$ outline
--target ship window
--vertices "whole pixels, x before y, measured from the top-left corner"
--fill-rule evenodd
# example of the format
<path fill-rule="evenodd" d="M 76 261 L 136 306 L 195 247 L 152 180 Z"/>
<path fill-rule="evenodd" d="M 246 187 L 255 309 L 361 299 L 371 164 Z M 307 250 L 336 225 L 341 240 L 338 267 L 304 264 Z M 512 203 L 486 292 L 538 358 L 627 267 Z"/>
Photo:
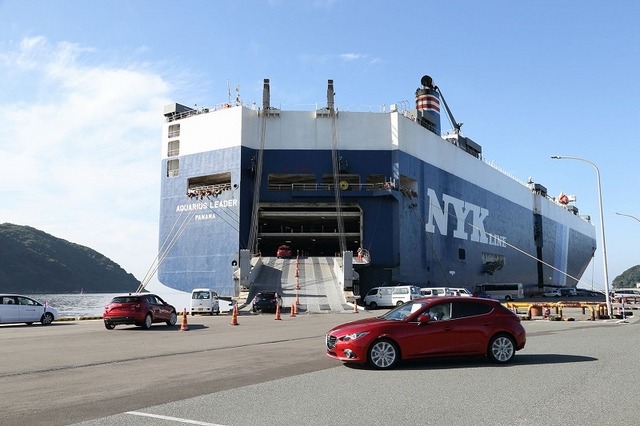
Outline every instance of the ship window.
<path fill-rule="evenodd" d="M 340 189 L 344 191 L 347 190 L 351 191 L 356 190 L 361 190 L 360 180 L 360 176 L 355 174 L 338 174 L 338 180 Z M 324 174 L 322 178 L 323 189 L 333 190 L 334 176 L 330 174 Z"/>
<path fill-rule="evenodd" d="M 173 140 L 168 142 L 168 154 L 166 154 L 170 157 L 177 156 L 179 155 L 179 147 L 180 143 L 179 140 Z"/>
<path fill-rule="evenodd" d="M 178 176 L 179 172 L 179 160 L 175 159 L 173 160 L 169 160 L 167 163 L 167 176 L 169 177 L 173 177 Z"/>
<path fill-rule="evenodd" d="M 231 190 L 231 172 L 224 172 L 215 174 L 195 177 L 188 179 L 188 195 L 191 196 L 199 195 L 216 196 L 224 191 Z"/>
<path fill-rule="evenodd" d="M 418 184 L 416 180 L 406 176 L 402 175 L 400 177 L 400 191 L 404 194 L 408 196 L 417 197 L 419 189 Z"/>
<path fill-rule="evenodd" d="M 173 124 L 175 125 L 170 125 L 168 129 L 168 137 L 171 138 L 179 137 L 180 133 L 180 124 Z"/>
<path fill-rule="evenodd" d="M 384 189 L 385 179 L 385 175 L 381 174 L 371 174 L 366 177 L 365 189 L 369 191 Z"/>
<path fill-rule="evenodd" d="M 318 190 L 318 186 L 316 182 L 316 175 L 312 174 L 269 174 L 268 179 L 268 187 L 269 191 L 293 191 Z"/>
<path fill-rule="evenodd" d="M 458 254 L 459 260 L 465 260 L 466 258 L 466 250 L 462 248 L 458 249 Z"/>

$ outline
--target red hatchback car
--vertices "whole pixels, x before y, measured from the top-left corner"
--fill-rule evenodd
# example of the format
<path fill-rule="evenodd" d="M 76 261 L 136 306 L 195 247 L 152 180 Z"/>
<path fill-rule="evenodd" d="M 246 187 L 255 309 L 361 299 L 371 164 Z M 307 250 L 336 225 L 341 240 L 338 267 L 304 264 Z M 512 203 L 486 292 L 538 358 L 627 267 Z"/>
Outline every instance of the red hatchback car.
<path fill-rule="evenodd" d="M 420 358 L 454 356 L 487 356 L 491 361 L 501 364 L 508 363 L 513 359 L 515 352 L 524 348 L 526 341 L 526 334 L 519 317 L 495 300 L 472 297 L 434 297 L 413 300 L 391 310 L 381 316 L 350 322 L 333 328 L 326 335 L 326 352 L 328 356 L 346 363 L 367 363 L 378 369 L 392 368 L 400 361 Z"/>
<path fill-rule="evenodd" d="M 117 324 L 133 324 L 141 327 L 145 329 L 149 329 L 153 323 L 158 323 L 163 322 L 170 326 L 176 325 L 177 319 L 176 308 L 167 303 L 157 295 L 148 293 L 141 293 L 118 296 L 114 297 L 109 304 L 105 306 L 103 316 L 105 327 L 110 330 L 115 328 Z"/>

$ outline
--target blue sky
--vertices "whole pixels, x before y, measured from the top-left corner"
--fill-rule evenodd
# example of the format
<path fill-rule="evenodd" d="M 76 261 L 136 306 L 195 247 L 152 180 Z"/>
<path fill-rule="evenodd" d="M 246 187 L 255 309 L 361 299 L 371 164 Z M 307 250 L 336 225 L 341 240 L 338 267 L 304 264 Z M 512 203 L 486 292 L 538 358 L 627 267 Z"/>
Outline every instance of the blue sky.
<path fill-rule="evenodd" d="M 464 134 L 482 145 L 485 159 L 525 182 L 530 177 L 547 187 L 550 195 L 575 194 L 580 213 L 590 215 L 599 235 L 600 223 L 595 169 L 582 161 L 549 159 L 556 154 L 590 159 L 600 170 L 610 280 L 640 262 L 640 222 L 615 212 L 640 217 L 640 201 L 636 184 L 640 151 L 639 64 L 640 56 L 639 1 L 546 0 L 530 1 L 413 0 L 394 2 L 382 0 L 163 1 L 0 0 L 0 73 L 0 106 L 3 130 L 0 140 L 0 221 L 30 226 L 99 251 L 142 280 L 154 261 L 157 249 L 162 110 L 170 102 L 202 106 L 215 105 L 234 98 L 237 85 L 244 104 L 261 103 L 263 78 L 271 79 L 271 105 L 287 109 L 311 109 L 326 102 L 326 79 L 334 79 L 337 109 L 379 111 L 385 105 L 407 101 L 412 104 L 422 75 L 430 74 L 443 93 Z M 601 249 L 586 272 L 581 286 L 604 288 Z"/>

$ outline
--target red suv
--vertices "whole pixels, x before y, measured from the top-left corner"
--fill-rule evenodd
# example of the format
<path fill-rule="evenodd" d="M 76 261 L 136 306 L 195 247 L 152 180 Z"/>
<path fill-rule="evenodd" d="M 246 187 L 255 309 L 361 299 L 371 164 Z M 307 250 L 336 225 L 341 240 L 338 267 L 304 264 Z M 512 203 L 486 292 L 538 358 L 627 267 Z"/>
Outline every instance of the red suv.
<path fill-rule="evenodd" d="M 142 294 L 133 294 L 118 296 L 114 297 L 110 303 L 105 306 L 103 317 L 105 327 L 110 330 L 115 328 L 117 324 L 133 324 L 141 327 L 145 329 L 149 329 L 153 323 L 165 322 L 169 327 L 175 325 L 177 321 L 177 316 L 175 307 L 167 303 L 157 295 L 148 293 Z"/>

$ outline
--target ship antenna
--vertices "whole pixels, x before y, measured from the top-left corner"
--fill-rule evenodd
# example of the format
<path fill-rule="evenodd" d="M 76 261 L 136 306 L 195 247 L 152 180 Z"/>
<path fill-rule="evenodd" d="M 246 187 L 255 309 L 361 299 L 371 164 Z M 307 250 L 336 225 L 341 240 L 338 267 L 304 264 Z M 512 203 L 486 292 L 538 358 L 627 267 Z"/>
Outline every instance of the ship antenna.
<path fill-rule="evenodd" d="M 230 106 L 231 100 L 230 84 L 229 80 L 227 80 L 228 96 L 228 103 Z"/>

